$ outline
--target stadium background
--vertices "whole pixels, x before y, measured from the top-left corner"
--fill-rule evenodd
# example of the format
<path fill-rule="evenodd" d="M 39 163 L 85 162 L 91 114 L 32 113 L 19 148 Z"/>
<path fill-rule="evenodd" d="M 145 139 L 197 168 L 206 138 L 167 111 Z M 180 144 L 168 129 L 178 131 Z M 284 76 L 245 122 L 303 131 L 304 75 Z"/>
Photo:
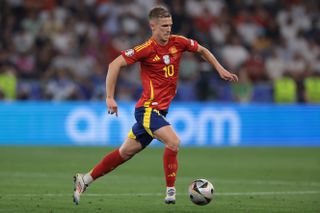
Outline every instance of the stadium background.
<path fill-rule="evenodd" d="M 183 140 L 183 145 L 320 145 L 320 126 L 319 119 L 320 88 L 319 3 L 315 1 L 288 0 L 280 1 L 269 0 L 253 1 L 205 1 L 193 0 L 161 1 L 123 0 L 119 1 L 97 0 L 68 1 L 50 0 L 41 1 L 33 0 L 7 0 L 1 2 L 0 86 L 0 110 L 1 116 L 0 127 L 0 144 L 45 144 L 117 145 L 122 141 L 133 120 L 131 109 L 135 100 L 139 98 L 141 91 L 138 65 L 131 66 L 122 71 L 118 80 L 116 96 L 121 108 L 125 113 L 115 120 L 105 115 L 105 79 L 108 63 L 118 55 L 120 50 L 130 48 L 148 39 L 150 34 L 146 17 L 148 10 L 158 3 L 163 3 L 169 7 L 173 15 L 173 33 L 181 34 L 194 39 L 211 50 L 226 68 L 240 76 L 240 83 L 231 84 L 220 79 L 212 68 L 195 54 L 185 54 L 181 66 L 179 86 L 173 107 L 172 120 Z M 204 110 L 209 114 L 206 120 L 199 117 Z M 72 116 L 77 117 L 71 125 L 68 120 Z"/>

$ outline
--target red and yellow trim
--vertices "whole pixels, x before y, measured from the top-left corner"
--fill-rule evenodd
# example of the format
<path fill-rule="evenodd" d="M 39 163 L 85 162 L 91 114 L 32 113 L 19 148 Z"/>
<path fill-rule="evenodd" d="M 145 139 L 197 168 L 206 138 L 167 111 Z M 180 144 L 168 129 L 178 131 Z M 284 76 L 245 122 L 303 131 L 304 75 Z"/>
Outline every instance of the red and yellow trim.
<path fill-rule="evenodd" d="M 143 121 L 143 125 L 148 134 L 153 137 L 153 134 L 150 128 L 151 117 L 152 109 L 153 108 L 147 107 L 149 108 L 145 108 L 145 111 Z"/>
<path fill-rule="evenodd" d="M 150 106 L 151 103 L 154 99 L 154 90 L 152 81 L 150 80 L 149 84 L 150 82 L 150 96 L 149 100 L 145 101 L 144 106 L 145 108 L 146 106 L 146 108 Z"/>
<path fill-rule="evenodd" d="M 134 49 L 137 53 L 138 52 L 149 46 L 152 42 L 152 41 L 150 38 L 149 40 L 142 44 L 135 47 Z"/>
<path fill-rule="evenodd" d="M 136 135 L 133 133 L 132 128 L 128 134 L 128 138 L 130 138 L 136 140 Z"/>

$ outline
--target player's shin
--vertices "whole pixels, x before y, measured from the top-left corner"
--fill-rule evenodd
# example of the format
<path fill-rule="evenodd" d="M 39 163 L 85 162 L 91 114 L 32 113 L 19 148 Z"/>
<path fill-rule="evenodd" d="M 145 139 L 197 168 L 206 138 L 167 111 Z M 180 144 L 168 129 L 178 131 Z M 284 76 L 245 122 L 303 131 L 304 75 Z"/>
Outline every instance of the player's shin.
<path fill-rule="evenodd" d="M 120 154 L 119 149 L 117 149 L 112 152 L 106 155 L 93 169 L 90 173 L 90 175 L 92 178 L 91 182 L 96 179 L 108 173 L 126 161 L 126 160 L 122 158 Z M 90 179 L 87 180 L 90 181 Z"/>
<path fill-rule="evenodd" d="M 167 187 L 174 187 L 178 168 L 178 163 L 177 156 L 178 152 L 176 151 L 174 151 L 166 147 L 164 151 L 163 160 L 164 171 L 165 175 L 166 183 Z"/>

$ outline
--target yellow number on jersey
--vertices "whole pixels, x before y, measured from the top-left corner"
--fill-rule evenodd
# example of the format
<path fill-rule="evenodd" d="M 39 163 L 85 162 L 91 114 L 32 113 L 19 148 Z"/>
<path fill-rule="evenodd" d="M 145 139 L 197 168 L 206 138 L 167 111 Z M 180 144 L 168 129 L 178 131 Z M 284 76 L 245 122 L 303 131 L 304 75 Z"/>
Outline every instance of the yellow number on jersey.
<path fill-rule="evenodd" d="M 174 75 L 174 65 L 167 65 L 169 66 L 165 66 L 163 69 L 165 73 L 165 76 L 166 78 L 171 77 Z"/>

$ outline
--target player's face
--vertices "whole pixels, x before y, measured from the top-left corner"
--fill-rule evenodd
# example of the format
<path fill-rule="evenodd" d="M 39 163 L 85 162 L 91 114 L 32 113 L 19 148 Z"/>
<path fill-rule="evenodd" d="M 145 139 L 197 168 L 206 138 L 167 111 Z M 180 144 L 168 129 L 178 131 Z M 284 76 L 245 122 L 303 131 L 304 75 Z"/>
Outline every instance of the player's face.
<path fill-rule="evenodd" d="M 155 21 L 156 22 L 151 23 L 151 27 L 153 31 L 153 34 L 160 42 L 165 43 L 167 42 L 171 33 L 172 24 L 172 19 L 171 17 L 167 17 L 165 18 L 160 18 Z"/>

